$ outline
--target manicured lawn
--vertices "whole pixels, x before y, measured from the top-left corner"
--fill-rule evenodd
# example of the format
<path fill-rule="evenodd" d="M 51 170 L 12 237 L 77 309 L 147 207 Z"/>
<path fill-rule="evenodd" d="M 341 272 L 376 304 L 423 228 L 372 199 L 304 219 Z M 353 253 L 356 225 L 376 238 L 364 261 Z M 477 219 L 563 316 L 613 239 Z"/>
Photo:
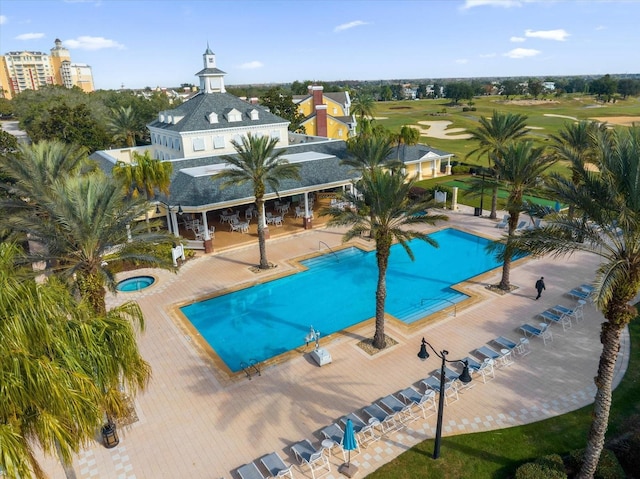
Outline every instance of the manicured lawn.
<path fill-rule="evenodd" d="M 553 453 L 563 455 L 574 449 L 584 447 L 591 418 L 592 405 L 573 412 L 528 425 L 487 432 L 443 438 L 440 460 L 432 460 L 433 440 L 424 441 L 368 476 L 369 479 L 410 479 L 419 477 L 425 479 L 448 478 L 499 479 L 512 477 L 516 468 L 523 463 L 541 456 Z M 630 417 L 640 414 L 640 347 L 640 316 L 630 325 L 631 351 L 629 367 L 622 382 L 614 392 L 610 420 L 609 437 L 621 430 Z"/>
<path fill-rule="evenodd" d="M 477 97 L 473 99 L 476 111 L 463 111 L 463 104 L 451 107 L 448 100 L 444 99 L 431 100 L 380 102 L 375 103 L 375 117 L 382 118 L 374 121 L 393 131 L 398 131 L 402 125 L 416 126 L 419 121 L 451 121 L 449 128 L 464 128 L 468 130 L 476 128 L 481 117 L 490 117 L 494 110 L 510 113 L 519 113 L 528 116 L 527 125 L 531 128 L 529 136 L 543 143 L 548 140 L 549 135 L 556 134 L 564 124 L 574 120 L 551 115 L 560 115 L 585 120 L 596 117 L 631 116 L 638 116 L 640 111 L 640 98 L 631 98 L 608 104 L 597 103 L 592 96 L 574 95 L 560 98 L 551 97 L 547 101 L 534 105 L 528 105 L 506 102 L 504 98 L 499 96 Z M 455 154 L 455 160 L 476 164 L 486 164 L 486 158 L 479 159 L 474 155 L 466 159 L 465 156 L 476 147 L 476 142 L 471 140 L 449 139 L 441 139 L 422 136 L 419 142 L 441 150 Z"/>

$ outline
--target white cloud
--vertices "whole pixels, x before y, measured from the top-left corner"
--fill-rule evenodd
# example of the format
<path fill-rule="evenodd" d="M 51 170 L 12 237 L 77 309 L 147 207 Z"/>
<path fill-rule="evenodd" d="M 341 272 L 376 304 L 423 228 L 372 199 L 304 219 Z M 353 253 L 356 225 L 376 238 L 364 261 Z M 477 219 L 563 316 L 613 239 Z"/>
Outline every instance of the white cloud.
<path fill-rule="evenodd" d="M 334 28 L 334 32 L 338 32 L 350 29 L 356 27 L 366 25 L 369 23 L 359 20 L 358 20 L 350 22 L 339 25 Z"/>
<path fill-rule="evenodd" d="M 480 54 L 479 57 L 482 58 L 492 58 L 497 56 L 497 54 L 495 53 L 490 53 L 486 54 Z"/>
<path fill-rule="evenodd" d="M 76 39 L 70 39 L 63 41 L 64 45 L 68 48 L 72 49 L 89 50 L 97 50 L 113 48 L 120 49 L 125 49 L 125 46 L 114 40 L 107 39 L 103 37 L 80 36 Z"/>
<path fill-rule="evenodd" d="M 536 56 L 541 53 L 539 50 L 531 49 L 519 48 L 515 48 L 517 49 L 513 49 L 503 55 L 511 58 L 516 59 Z"/>
<path fill-rule="evenodd" d="M 262 62 L 258 61 L 250 61 L 252 62 L 247 62 L 240 65 L 239 68 L 242 69 L 256 69 L 261 68 L 265 65 Z"/>
<path fill-rule="evenodd" d="M 570 34 L 563 29 L 549 30 L 543 30 L 535 31 L 528 29 L 525 32 L 525 36 L 531 38 L 537 38 L 549 40 L 561 41 L 565 41 Z"/>
<path fill-rule="evenodd" d="M 530 0 L 522 0 L 524 1 L 516 0 L 465 0 L 464 5 L 460 8 L 464 9 L 468 9 L 476 7 L 486 6 L 501 7 L 507 8 L 514 7 L 520 7 L 520 6 Z"/>
<path fill-rule="evenodd" d="M 466 64 L 468 63 L 468 59 L 457 59 L 456 58 L 455 63 L 460 64 Z"/>
<path fill-rule="evenodd" d="M 512 36 L 510 39 L 511 42 L 525 42 L 527 38 L 521 37 Z"/>
<path fill-rule="evenodd" d="M 43 33 L 24 33 L 26 34 L 21 34 L 15 37 L 16 40 L 30 40 L 43 38 L 46 35 Z"/>
<path fill-rule="evenodd" d="M 4 15 L 0 15 L 0 25 L 7 23 L 7 19 L 8 20 L 6 16 Z"/>

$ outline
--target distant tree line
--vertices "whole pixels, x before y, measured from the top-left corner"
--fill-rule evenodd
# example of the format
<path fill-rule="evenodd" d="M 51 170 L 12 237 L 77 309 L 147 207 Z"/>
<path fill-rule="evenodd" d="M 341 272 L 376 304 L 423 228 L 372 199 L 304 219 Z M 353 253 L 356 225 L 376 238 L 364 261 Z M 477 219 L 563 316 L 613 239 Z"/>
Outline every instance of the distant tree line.
<path fill-rule="evenodd" d="M 102 149 L 149 144 L 150 138 L 146 125 L 154 119 L 160 111 L 176 107 L 180 103 L 179 99 L 169 97 L 162 91 L 153 91 L 137 92 L 130 90 L 101 90 L 87 94 L 76 87 L 69 89 L 59 86 L 49 86 L 38 90 L 28 90 L 21 93 L 11 100 L 1 99 L 0 104 L 0 115 L 6 118 L 16 118 L 19 122 L 19 127 L 27 133 L 32 142 L 44 140 L 59 140 L 69 144 L 84 146 L 90 152 Z"/>

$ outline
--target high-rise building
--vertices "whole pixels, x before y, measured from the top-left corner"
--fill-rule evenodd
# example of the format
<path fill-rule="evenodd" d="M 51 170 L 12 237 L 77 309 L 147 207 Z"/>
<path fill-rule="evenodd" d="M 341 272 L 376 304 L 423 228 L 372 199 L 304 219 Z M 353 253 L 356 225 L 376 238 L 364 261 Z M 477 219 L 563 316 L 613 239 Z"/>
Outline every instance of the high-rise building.
<path fill-rule="evenodd" d="M 0 96 L 9 99 L 26 90 L 35 90 L 48 85 L 60 85 L 69 88 L 77 86 L 86 92 L 94 91 L 92 72 L 89 65 L 71 63 L 71 58 L 68 50 L 62 46 L 62 41 L 56 38 L 54 48 L 50 49 L 50 54 L 32 51 L 10 52 L 0 57 Z"/>

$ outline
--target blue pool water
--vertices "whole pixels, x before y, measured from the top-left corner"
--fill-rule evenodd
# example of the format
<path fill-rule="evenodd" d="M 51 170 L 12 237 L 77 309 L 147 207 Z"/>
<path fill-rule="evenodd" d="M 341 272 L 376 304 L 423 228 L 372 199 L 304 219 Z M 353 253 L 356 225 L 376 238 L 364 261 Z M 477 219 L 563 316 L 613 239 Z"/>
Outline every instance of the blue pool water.
<path fill-rule="evenodd" d="M 155 281 L 154 277 L 148 276 L 137 276 L 119 282 L 116 286 L 117 291 L 126 292 L 132 292 L 139 291 L 148 287 L 152 285 Z"/>
<path fill-rule="evenodd" d="M 375 293 L 378 273 L 375 252 L 366 252 L 352 247 L 300 262 L 310 269 L 303 272 L 182 307 L 181 311 L 233 372 L 241 371 L 240 363 L 254 359 L 260 362 L 303 345 L 311 325 L 321 333 L 321 338 L 369 319 L 375 315 Z M 452 290 L 450 286 L 488 271 L 500 265 L 493 256 L 485 253 L 486 239 L 453 229 L 445 229 L 430 235 L 440 246 L 435 248 L 420 240 L 413 240 L 410 245 L 415 257 L 413 263 L 400 245 L 392 246 L 387 275 L 386 312 L 406 323 L 410 323 L 465 299 L 466 295 Z"/>

